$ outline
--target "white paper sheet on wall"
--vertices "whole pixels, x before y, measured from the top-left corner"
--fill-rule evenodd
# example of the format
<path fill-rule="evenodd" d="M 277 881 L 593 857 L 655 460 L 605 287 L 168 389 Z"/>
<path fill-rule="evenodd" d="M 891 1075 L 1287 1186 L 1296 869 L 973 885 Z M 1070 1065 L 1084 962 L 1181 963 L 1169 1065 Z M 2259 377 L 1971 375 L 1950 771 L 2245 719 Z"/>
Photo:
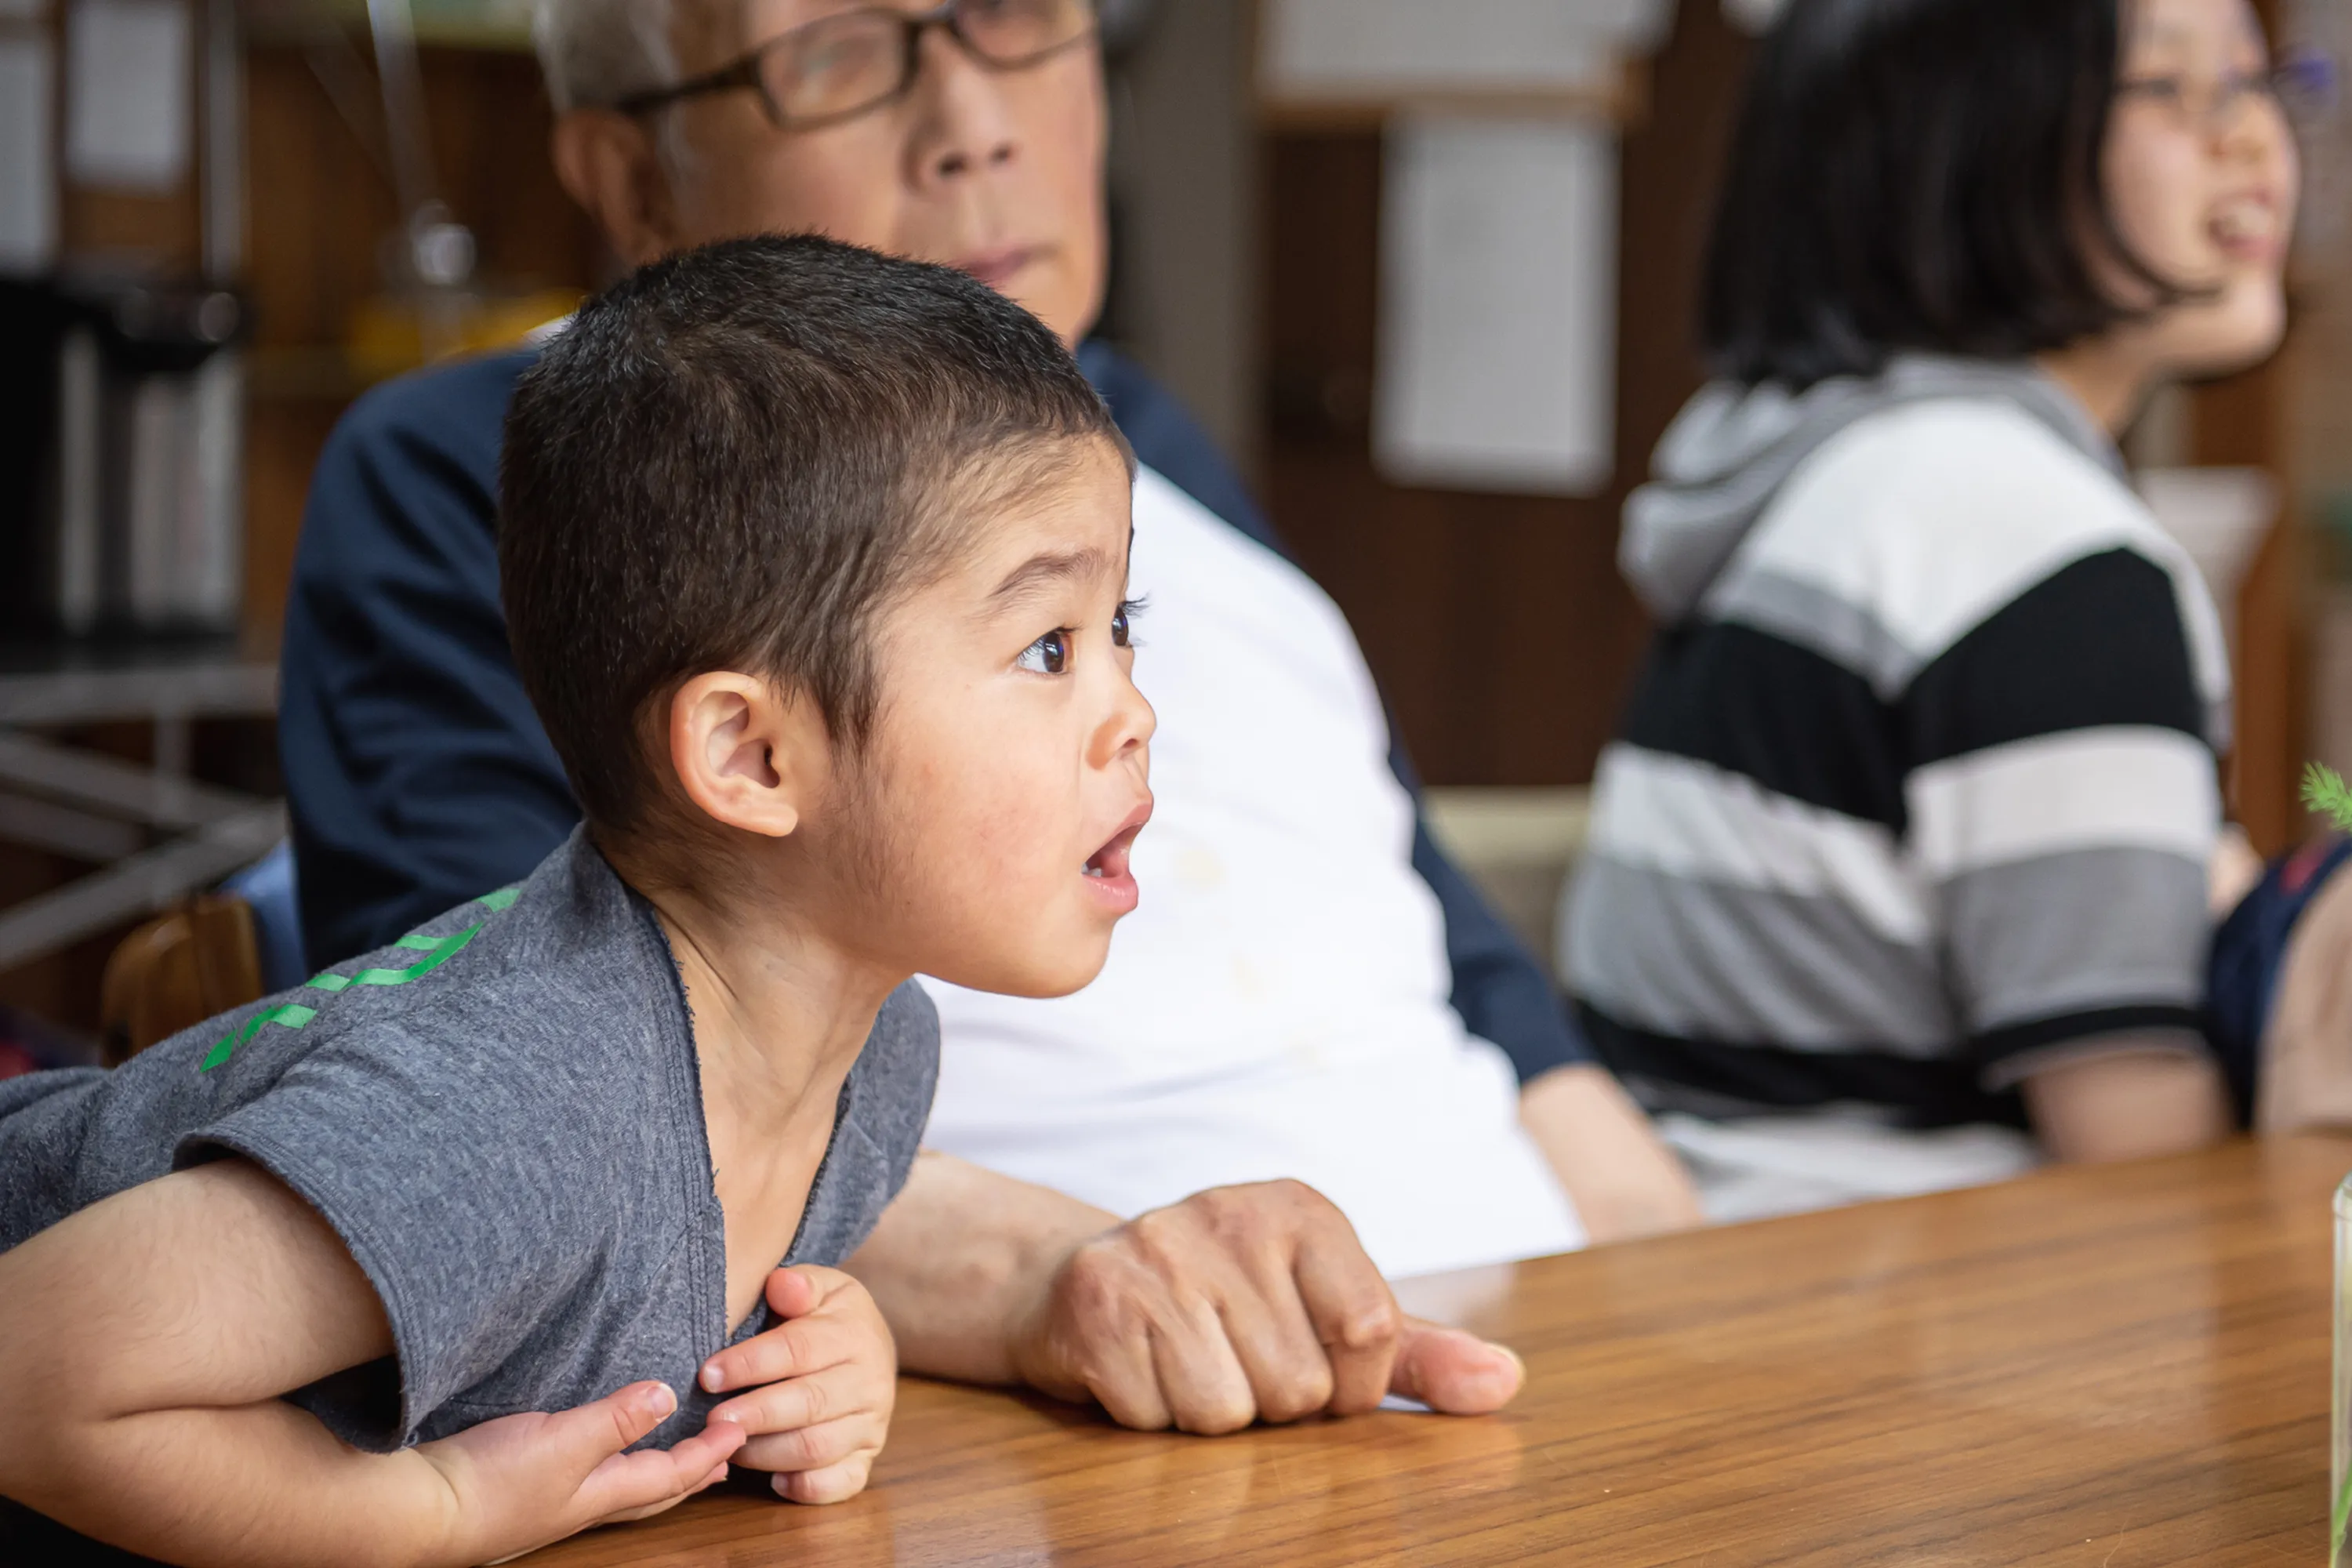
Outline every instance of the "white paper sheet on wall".
<path fill-rule="evenodd" d="M 79 184 L 134 192 L 167 192 L 180 185 L 189 169 L 193 139 L 191 11 L 182 0 L 72 0 L 67 28 L 68 68 L 66 165 L 68 178 Z"/>
<path fill-rule="evenodd" d="M 1605 83 L 1618 58 L 1650 52 L 1662 41 L 1674 16 L 1670 0 L 1269 0 L 1261 30 L 1261 78 L 1267 93 L 1276 97 L 1362 96 L 1429 89 L 1499 91 L 1572 89 Z"/>
<path fill-rule="evenodd" d="M 23 274 L 43 270 L 54 262 L 58 243 L 58 206 L 52 153 L 53 64 L 51 47 L 45 37 L 0 37 L 0 274 Z"/>
<path fill-rule="evenodd" d="M 1487 490 L 1587 496 L 1607 488 L 1614 468 L 1618 180 L 1617 139 L 1607 127 L 1570 121 L 1496 121 L 1454 117 L 1402 117 L 1389 125 L 1382 210 L 1381 315 L 1373 436 L 1375 466 L 1393 482 Z"/>

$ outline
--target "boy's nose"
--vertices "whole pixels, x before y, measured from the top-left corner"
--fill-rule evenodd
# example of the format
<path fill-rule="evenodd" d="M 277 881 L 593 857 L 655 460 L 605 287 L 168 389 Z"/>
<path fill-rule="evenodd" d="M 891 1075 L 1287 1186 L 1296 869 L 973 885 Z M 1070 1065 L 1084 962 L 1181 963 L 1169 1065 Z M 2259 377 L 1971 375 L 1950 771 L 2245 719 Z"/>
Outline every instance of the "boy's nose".
<path fill-rule="evenodd" d="M 1112 710 L 1097 731 L 1089 760 L 1097 766 L 1108 766 L 1129 751 L 1145 749 L 1157 730 L 1157 713 L 1129 675 L 1119 672 Z"/>

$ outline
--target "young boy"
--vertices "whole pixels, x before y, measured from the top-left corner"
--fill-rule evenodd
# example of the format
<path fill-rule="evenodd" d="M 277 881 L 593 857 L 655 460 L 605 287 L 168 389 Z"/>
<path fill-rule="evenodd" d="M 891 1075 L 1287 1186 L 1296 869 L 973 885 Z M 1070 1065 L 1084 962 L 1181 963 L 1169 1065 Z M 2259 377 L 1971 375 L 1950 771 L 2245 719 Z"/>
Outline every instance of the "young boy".
<path fill-rule="evenodd" d="M 1127 851 L 1147 817 L 1150 710 L 1131 684 L 1125 616 L 1129 466 L 1106 410 L 1048 330 L 970 278 L 812 238 L 717 245 L 646 268 L 585 308 L 519 389 L 507 432 L 499 552 L 517 663 L 585 811 L 586 826 L 523 883 L 454 910 L 389 949 L 158 1046 L 118 1072 L 37 1074 L 0 1091 L 0 1492 L 87 1533 L 181 1563 L 480 1563 L 673 1503 L 741 1462 L 799 1472 L 786 1494 L 821 1500 L 856 1489 L 887 1424 L 893 1352 L 870 1300 L 828 1266 L 854 1249 L 908 1173 L 933 1089 L 937 1029 L 912 974 L 1038 996 L 1083 986 L 1137 896 Z M 769 1326 L 773 1314 L 806 1318 L 814 1372 L 722 1404 L 697 1385 L 713 1353 Z"/>

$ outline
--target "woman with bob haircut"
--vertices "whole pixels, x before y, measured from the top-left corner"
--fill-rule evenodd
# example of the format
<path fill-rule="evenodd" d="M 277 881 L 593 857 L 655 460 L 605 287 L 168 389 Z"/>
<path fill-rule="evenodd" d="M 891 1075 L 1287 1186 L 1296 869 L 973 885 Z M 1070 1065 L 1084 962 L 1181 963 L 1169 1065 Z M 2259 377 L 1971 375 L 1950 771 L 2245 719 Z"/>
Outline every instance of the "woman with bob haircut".
<path fill-rule="evenodd" d="M 2252 365 L 2280 343 L 2299 163 L 2261 26 L 2246 0 L 1794 0 L 1759 52 L 1720 203 L 1705 289 L 1703 342 L 1717 376 L 1678 417 L 1627 510 L 1620 563 L 1661 627 L 1597 780 L 1591 841 L 1562 910 L 1561 967 L 1600 1050 L 1695 1166 L 1713 1215 L 1730 1219 L 1999 1178 L 2042 1159 L 2105 1161 L 2194 1148 L 2229 1130 L 2231 1095 L 2199 1026 L 2230 682 L 2217 614 L 2196 572 L 2130 488 L 2115 440 L 2159 384 Z"/>

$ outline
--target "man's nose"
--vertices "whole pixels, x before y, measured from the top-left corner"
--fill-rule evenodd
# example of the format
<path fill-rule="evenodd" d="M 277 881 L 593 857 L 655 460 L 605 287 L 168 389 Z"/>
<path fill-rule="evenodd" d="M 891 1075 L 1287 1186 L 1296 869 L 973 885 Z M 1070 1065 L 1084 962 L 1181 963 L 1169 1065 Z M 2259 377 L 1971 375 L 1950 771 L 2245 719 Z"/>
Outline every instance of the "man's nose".
<path fill-rule="evenodd" d="M 920 41 L 919 68 L 912 93 L 917 112 L 913 153 L 916 178 L 922 182 L 952 182 L 989 168 L 1011 163 L 1017 155 L 1018 140 L 1004 93 L 1005 78 L 979 62 L 944 26 L 929 30 Z"/>

